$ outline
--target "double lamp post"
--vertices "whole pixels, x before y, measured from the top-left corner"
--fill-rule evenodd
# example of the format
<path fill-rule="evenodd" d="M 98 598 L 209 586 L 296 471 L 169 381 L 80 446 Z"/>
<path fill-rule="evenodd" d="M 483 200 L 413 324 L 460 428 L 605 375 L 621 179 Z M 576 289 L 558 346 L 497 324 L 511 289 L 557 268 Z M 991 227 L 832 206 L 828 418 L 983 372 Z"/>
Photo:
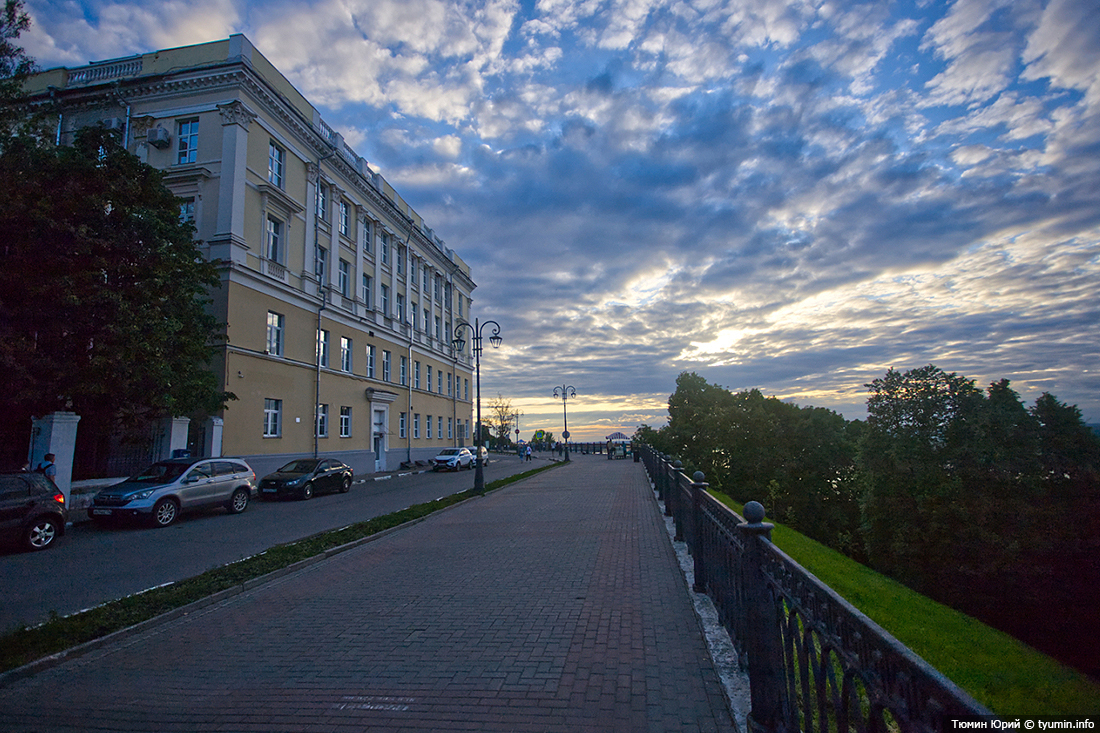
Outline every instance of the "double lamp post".
<path fill-rule="evenodd" d="M 570 462 L 570 457 L 568 441 L 570 436 L 568 429 L 567 410 L 566 406 L 568 398 L 572 397 L 576 397 L 576 389 L 572 386 L 565 385 L 554 388 L 554 397 L 559 398 L 563 400 L 563 411 L 564 429 L 562 434 L 564 441 L 564 462 Z"/>
<path fill-rule="evenodd" d="M 461 320 L 455 327 L 453 344 L 459 353 L 464 352 L 466 341 L 462 334 L 463 329 L 469 329 L 472 343 L 472 350 L 475 360 L 477 415 L 475 442 L 476 447 L 475 470 L 475 481 L 474 490 L 480 493 L 484 491 L 484 477 L 482 455 L 482 429 L 480 387 L 480 358 L 483 348 L 483 332 L 485 328 L 491 325 L 493 329 L 489 337 L 490 344 L 495 348 L 499 347 L 503 340 L 500 334 L 500 327 L 498 323 L 492 320 L 482 323 L 477 318 L 473 325 Z"/>

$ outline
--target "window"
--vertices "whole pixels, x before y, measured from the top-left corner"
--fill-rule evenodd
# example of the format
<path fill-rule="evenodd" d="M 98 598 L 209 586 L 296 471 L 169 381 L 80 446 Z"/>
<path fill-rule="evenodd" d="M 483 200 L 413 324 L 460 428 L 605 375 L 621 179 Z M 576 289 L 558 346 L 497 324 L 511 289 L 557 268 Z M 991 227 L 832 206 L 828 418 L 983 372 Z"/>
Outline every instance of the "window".
<path fill-rule="evenodd" d="M 389 235 L 384 232 L 380 234 L 380 249 L 383 264 L 389 264 L 390 259 L 389 248 Z"/>
<path fill-rule="evenodd" d="M 414 389 L 421 389 L 421 363 L 418 361 L 414 361 L 414 371 L 413 375 L 414 383 Z"/>
<path fill-rule="evenodd" d="M 180 221 L 183 223 L 190 223 L 195 221 L 195 199 L 191 197 L 181 199 L 180 206 Z"/>
<path fill-rule="evenodd" d="M 448 396 L 453 396 L 452 374 L 449 371 L 447 374 L 447 392 Z"/>
<path fill-rule="evenodd" d="M 426 420 L 426 434 L 425 436 L 429 441 L 432 437 L 432 429 L 433 419 L 432 415 L 427 415 Z"/>
<path fill-rule="evenodd" d="M 404 247 L 399 245 L 396 249 L 397 258 L 396 259 L 396 269 L 399 274 L 403 274 L 404 272 L 405 251 Z"/>
<path fill-rule="evenodd" d="M 327 262 L 328 250 L 318 245 L 315 249 L 315 273 L 320 283 L 324 284 L 327 279 Z"/>
<path fill-rule="evenodd" d="M 407 413 L 401 412 L 399 416 L 399 437 L 404 440 L 407 436 Z"/>
<path fill-rule="evenodd" d="M 437 391 L 439 394 L 443 394 L 443 371 L 438 369 L 437 374 L 437 383 L 438 388 Z"/>
<path fill-rule="evenodd" d="M 263 437 L 281 437 L 281 426 L 282 400 L 269 398 L 265 398 L 264 403 L 264 422 Z"/>
<path fill-rule="evenodd" d="M 413 420 L 413 439 L 420 439 L 420 413 L 414 413 Z"/>
<path fill-rule="evenodd" d="M 375 345 L 369 345 L 366 347 L 367 361 L 367 378 L 375 378 Z"/>
<path fill-rule="evenodd" d="M 285 317 L 281 314 L 269 311 L 267 315 L 267 353 L 270 355 L 279 356 L 283 356 L 285 321 Z"/>
<path fill-rule="evenodd" d="M 317 404 L 317 437 L 328 438 L 328 424 L 329 404 Z"/>
<path fill-rule="evenodd" d="M 434 322 L 435 324 L 435 337 L 437 340 L 442 338 L 442 331 L 441 320 L 440 316 L 435 316 Z"/>
<path fill-rule="evenodd" d="M 382 379 L 387 382 L 391 381 L 391 352 L 387 350 L 383 350 L 382 371 Z"/>
<path fill-rule="evenodd" d="M 352 372 L 352 339 L 345 337 L 341 337 L 341 370 L 347 372 Z"/>
<path fill-rule="evenodd" d="M 328 189 L 324 184 L 319 184 L 317 188 L 316 205 L 316 216 L 322 221 L 327 221 L 328 217 Z"/>
<path fill-rule="evenodd" d="M 453 439 L 453 418 L 449 417 L 447 419 L 447 436 L 448 440 Z"/>
<path fill-rule="evenodd" d="M 339 229 L 341 234 L 348 237 L 350 233 L 350 222 L 349 207 L 346 201 L 341 200 L 339 205 L 340 217 Z"/>
<path fill-rule="evenodd" d="M 432 368 L 430 365 L 426 365 L 426 388 L 428 392 L 432 392 Z"/>
<path fill-rule="evenodd" d="M 462 319 L 464 312 L 464 302 L 465 298 L 460 294 L 458 298 L 458 316 Z"/>
<path fill-rule="evenodd" d="M 428 308 L 424 308 L 423 313 L 424 319 L 423 324 L 424 332 L 427 333 L 429 328 L 430 320 L 430 312 Z"/>
<path fill-rule="evenodd" d="M 350 269 L 350 264 L 347 260 L 339 259 L 338 284 L 338 288 L 342 296 L 346 298 L 350 296 L 350 280 L 351 276 Z"/>
<path fill-rule="evenodd" d="M 340 438 L 349 438 L 352 434 L 352 408 L 349 406 L 340 406 Z"/>
<path fill-rule="evenodd" d="M 268 181 L 280 188 L 285 188 L 285 159 L 286 153 L 273 139 L 269 143 L 269 160 Z"/>
<path fill-rule="evenodd" d="M 370 253 L 372 246 L 372 230 L 370 221 L 363 221 L 364 245 L 365 252 Z"/>
<path fill-rule="evenodd" d="M 387 316 L 389 315 L 389 286 L 382 283 L 380 292 L 381 298 L 381 309 L 383 314 Z"/>
<path fill-rule="evenodd" d="M 366 274 L 362 274 L 362 292 L 363 302 L 371 309 L 373 309 L 372 288 L 372 277 Z"/>
<path fill-rule="evenodd" d="M 463 379 L 464 387 L 464 400 L 469 401 L 469 380 L 465 378 Z"/>
<path fill-rule="evenodd" d="M 426 265 L 423 269 L 423 286 L 422 288 L 426 297 L 430 286 L 430 273 L 429 269 Z"/>
<path fill-rule="evenodd" d="M 416 257 L 414 256 L 410 258 L 410 280 L 413 287 L 416 287 L 417 283 L 417 268 L 418 266 Z"/>
<path fill-rule="evenodd" d="M 418 303 L 412 303 L 410 307 L 410 314 L 411 318 L 412 330 L 415 331 L 418 329 Z"/>
<path fill-rule="evenodd" d="M 401 386 L 407 386 L 408 382 L 408 358 L 403 355 L 400 357 L 399 378 Z"/>
<path fill-rule="evenodd" d="M 443 435 L 443 417 L 439 416 L 437 419 L 437 424 L 438 428 L 437 433 L 438 438 L 442 439 Z"/>
<path fill-rule="evenodd" d="M 403 294 L 399 293 L 396 296 L 396 311 L 395 316 L 400 323 L 404 322 L 405 299 Z"/>
<path fill-rule="evenodd" d="M 329 367 L 329 338 L 330 334 L 328 330 L 320 329 L 317 334 L 317 356 L 320 366 L 325 367 Z"/>
<path fill-rule="evenodd" d="M 272 261 L 283 265 L 285 257 L 285 249 L 283 245 L 283 222 L 270 215 L 267 220 L 267 258 Z"/>
<path fill-rule="evenodd" d="M 197 159 L 198 129 L 199 122 L 197 118 L 179 121 L 177 128 L 177 164 L 195 163 Z"/>
<path fill-rule="evenodd" d="M 437 275 L 434 281 L 434 296 L 437 301 L 441 299 L 441 290 L 442 276 Z"/>

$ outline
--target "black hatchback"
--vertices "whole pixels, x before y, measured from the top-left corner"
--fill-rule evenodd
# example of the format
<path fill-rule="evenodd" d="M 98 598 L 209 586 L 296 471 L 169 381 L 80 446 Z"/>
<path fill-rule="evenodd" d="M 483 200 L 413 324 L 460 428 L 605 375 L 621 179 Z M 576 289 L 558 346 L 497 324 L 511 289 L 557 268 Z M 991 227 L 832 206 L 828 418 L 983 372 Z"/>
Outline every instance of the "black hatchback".
<path fill-rule="evenodd" d="M 335 459 L 299 459 L 290 462 L 273 473 L 263 477 L 258 485 L 261 498 L 269 499 L 294 496 L 304 500 L 310 499 L 315 493 L 329 491 L 349 492 L 353 480 L 353 470 L 345 464 Z"/>
<path fill-rule="evenodd" d="M 0 473 L 0 539 L 8 543 L 17 542 L 29 551 L 43 550 L 55 544 L 56 538 L 64 534 L 68 513 L 63 492 L 45 474 L 25 472 Z"/>

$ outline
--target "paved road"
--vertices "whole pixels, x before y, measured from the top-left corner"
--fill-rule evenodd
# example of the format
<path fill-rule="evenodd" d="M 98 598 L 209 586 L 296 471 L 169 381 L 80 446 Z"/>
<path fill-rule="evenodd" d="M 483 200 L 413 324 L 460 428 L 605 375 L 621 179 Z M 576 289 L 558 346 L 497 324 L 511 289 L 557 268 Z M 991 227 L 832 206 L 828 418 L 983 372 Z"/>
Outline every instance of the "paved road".
<path fill-rule="evenodd" d="M 734 727 L 659 510 L 640 464 L 590 457 L 460 505 L 331 558 L 195 612 L 154 626 L 0 687 L 0 720 L 10 733 L 68 733 L 74 731 L 540 731 L 545 733 L 710 731 L 732 733 Z"/>
<path fill-rule="evenodd" d="M 257 554 L 271 547 L 395 511 L 473 487 L 473 471 L 450 473 L 408 475 L 381 481 L 368 480 L 355 484 L 348 494 L 321 495 L 309 501 L 262 502 L 254 500 L 246 512 L 232 517 L 221 508 L 186 516 L 169 528 L 157 529 L 136 525 L 105 529 L 88 522 L 72 526 L 56 547 L 43 552 L 27 553 L 5 547 L 0 552 L 0 633 L 47 620 L 51 612 L 65 615 L 159 585 L 188 578 L 210 569 Z M 493 455 L 485 471 L 486 482 L 527 470 L 546 461 L 523 463 L 518 457 Z"/>

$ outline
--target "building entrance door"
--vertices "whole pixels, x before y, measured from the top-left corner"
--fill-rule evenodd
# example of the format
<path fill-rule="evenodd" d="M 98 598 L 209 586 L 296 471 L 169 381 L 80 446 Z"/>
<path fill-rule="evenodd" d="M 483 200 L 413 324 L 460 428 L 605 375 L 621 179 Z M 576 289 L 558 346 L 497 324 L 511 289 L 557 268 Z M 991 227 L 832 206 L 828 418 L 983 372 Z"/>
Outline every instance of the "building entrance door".
<path fill-rule="evenodd" d="M 385 459 L 386 447 L 386 434 L 385 411 L 381 410 L 375 410 L 373 424 L 373 449 L 375 456 L 375 472 L 382 472 L 386 470 L 386 463 Z"/>

